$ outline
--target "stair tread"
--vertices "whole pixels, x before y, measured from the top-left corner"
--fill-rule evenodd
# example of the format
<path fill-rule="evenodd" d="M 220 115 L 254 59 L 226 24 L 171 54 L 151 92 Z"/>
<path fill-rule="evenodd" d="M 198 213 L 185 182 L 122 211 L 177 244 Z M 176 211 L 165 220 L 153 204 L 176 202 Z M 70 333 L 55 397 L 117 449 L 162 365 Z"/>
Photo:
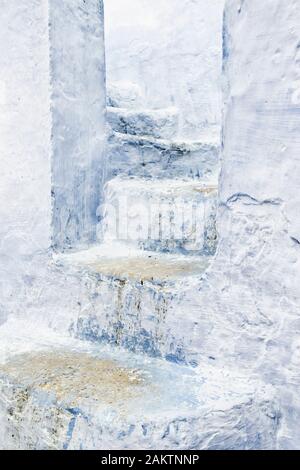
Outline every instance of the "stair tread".
<path fill-rule="evenodd" d="M 58 335 L 49 330 L 40 330 L 38 335 L 32 332 L 21 322 L 23 333 L 22 337 L 7 334 L 8 326 L 0 329 L 1 346 L 0 355 L 0 376 L 10 377 L 12 381 L 27 386 L 40 388 L 51 392 L 51 388 L 62 401 L 69 405 L 75 400 L 74 406 L 81 405 L 89 401 L 104 402 L 107 406 L 112 405 L 117 407 L 126 400 L 133 405 L 132 412 L 136 413 L 135 405 L 141 388 L 143 392 L 141 400 L 150 404 L 157 403 L 158 396 L 166 399 L 164 403 L 164 410 L 176 408 L 180 402 L 182 406 L 178 414 L 188 410 L 193 412 L 195 404 L 199 406 L 211 402 L 214 409 L 219 407 L 223 401 L 227 401 L 227 406 L 233 406 L 239 402 L 239 393 L 234 394 L 232 389 L 237 388 L 236 383 L 234 387 L 229 379 L 232 372 L 222 369 L 218 370 L 214 367 L 207 364 L 205 368 L 195 369 L 166 362 L 162 360 L 131 353 L 117 348 L 89 344 L 81 341 Z M 102 388 L 107 383 L 112 386 L 119 383 L 132 389 L 132 394 L 119 395 L 120 390 L 116 390 L 116 396 L 113 403 L 109 403 L 110 398 L 106 397 Z M 201 396 L 198 392 L 207 388 L 207 380 L 212 385 L 212 393 L 206 397 Z M 224 389 L 224 397 L 220 397 L 214 387 L 226 382 L 228 387 Z M 244 380 L 245 395 L 250 397 L 255 388 L 249 386 L 248 382 Z M 156 406 L 144 407 L 144 413 L 158 414 Z M 91 385 L 90 396 L 85 397 L 82 390 Z M 72 381 L 83 388 L 73 389 L 69 386 Z M 9 344 L 10 353 L 8 355 L 5 346 Z M 55 380 L 62 381 L 60 387 Z M 94 385 L 96 395 L 91 392 Z M 174 380 L 178 386 L 174 389 Z M 157 394 L 152 394 L 155 387 Z M 101 393 L 98 395 L 97 386 Z M 65 369 L 65 376 L 61 373 Z M 210 374 L 213 369 L 215 374 Z"/>
<path fill-rule="evenodd" d="M 178 113 L 178 109 L 175 107 L 169 107 L 157 109 L 145 108 L 127 108 L 123 107 L 107 106 L 107 111 L 110 113 L 115 114 L 119 114 L 131 116 L 142 115 L 149 115 L 155 117 L 159 117 L 171 114 L 175 114 Z"/>
<path fill-rule="evenodd" d="M 174 365 L 158 359 L 151 359 L 114 348 L 100 347 L 57 335 L 46 329 L 36 332 L 35 325 L 19 324 L 13 321 L 0 328 L 0 363 L 1 409 L 6 406 L 9 418 L 7 426 L 15 427 L 37 448 L 70 448 L 108 445 L 132 448 L 145 445 L 145 448 L 174 447 L 196 448 L 207 439 L 207 435 L 214 436 L 221 421 L 223 426 L 221 433 L 224 442 L 233 434 L 237 444 L 242 433 L 247 447 L 247 437 L 253 440 L 253 431 L 248 422 L 253 421 L 252 426 L 259 427 L 259 420 L 268 422 L 271 430 L 274 426 L 274 420 L 266 415 L 274 413 L 272 390 L 260 383 L 250 383 L 246 377 L 230 370 L 219 369 L 208 364 L 197 369 Z M 224 414 L 228 417 L 229 412 L 232 416 L 224 422 Z M 16 331 L 22 331 L 22 337 L 16 336 Z M 41 412 L 43 419 L 36 419 Z M 180 429 L 185 424 L 187 429 Z M 172 423 L 174 428 L 170 434 Z"/>
<path fill-rule="evenodd" d="M 187 276 L 201 276 L 208 267 L 211 256 L 188 257 L 183 255 L 146 251 L 135 248 L 122 243 L 113 242 L 92 247 L 81 251 L 57 255 L 55 259 L 59 262 L 72 266 L 82 267 L 100 275 L 109 276 L 121 279 L 130 279 L 136 281 L 171 281 L 183 279 Z"/>
<path fill-rule="evenodd" d="M 119 110 L 130 114 L 134 113 L 134 114 L 142 112 L 147 112 L 155 114 L 160 114 L 160 113 L 169 111 L 170 112 L 178 112 L 178 108 L 174 106 L 168 106 L 160 108 L 153 108 L 138 106 L 140 107 L 134 107 L 130 108 L 122 106 L 107 106 L 108 111 L 109 110 L 116 110 L 116 112 Z"/>
<path fill-rule="evenodd" d="M 200 140 L 195 141 L 193 140 L 167 139 L 156 138 L 150 135 L 140 135 L 130 134 L 118 132 L 114 132 L 113 136 L 122 141 L 132 142 L 143 145 L 149 145 L 158 147 L 162 149 L 185 152 L 191 152 L 199 150 L 207 147 L 208 148 L 214 147 L 215 148 L 219 148 L 220 146 L 219 140 L 213 136 L 205 136 Z"/>
<path fill-rule="evenodd" d="M 154 179 L 139 177 L 134 177 L 118 176 L 108 181 L 107 185 L 110 186 L 114 185 L 123 191 L 126 190 L 130 190 L 147 191 L 163 193 L 172 194 L 174 193 L 179 195 L 188 192 L 196 192 L 208 195 L 212 193 L 215 194 L 218 188 L 217 182 L 206 179 L 198 180 L 177 178 L 169 179 L 167 178 L 163 180 L 152 178 Z"/>

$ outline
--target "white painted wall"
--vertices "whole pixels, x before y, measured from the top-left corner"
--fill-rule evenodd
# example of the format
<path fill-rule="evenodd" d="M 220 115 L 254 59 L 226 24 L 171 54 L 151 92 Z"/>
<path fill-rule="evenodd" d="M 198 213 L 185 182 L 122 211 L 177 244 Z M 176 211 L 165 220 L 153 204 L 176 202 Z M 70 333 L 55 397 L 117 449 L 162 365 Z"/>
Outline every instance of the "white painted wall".
<path fill-rule="evenodd" d="M 208 126 L 219 126 L 221 115 L 221 99 L 220 92 L 223 0 L 105 0 L 107 76 L 108 90 L 114 89 L 112 94 L 119 97 L 119 101 L 126 106 L 156 109 L 173 106 L 178 108 L 180 118 L 178 132 L 179 136 L 197 139 L 204 128 Z"/>
<path fill-rule="evenodd" d="M 191 346 L 197 348 L 202 358 L 211 358 L 215 365 L 229 364 L 248 372 L 249 376 L 260 375 L 266 383 L 275 386 L 279 411 L 272 419 L 279 420 L 278 447 L 299 449 L 300 441 L 299 423 L 300 415 L 299 386 L 300 350 L 299 284 L 300 280 L 299 208 L 300 202 L 300 151 L 299 50 L 300 38 L 299 34 L 300 10 L 298 1 L 264 0 L 228 0 L 226 4 L 224 61 L 225 83 L 225 107 L 223 127 L 223 154 L 220 181 L 220 203 L 218 220 L 219 242 L 217 255 L 201 284 L 186 291 L 185 298 L 172 313 L 176 319 L 182 311 L 188 312 L 190 319 L 197 318 L 197 323 L 190 329 Z"/>
<path fill-rule="evenodd" d="M 19 254 L 30 254 L 38 250 L 46 249 L 50 245 L 51 201 L 49 196 L 51 192 L 50 145 L 51 125 L 49 89 L 50 85 L 49 70 L 48 11 L 48 1 L 27 0 L 25 3 L 18 0 L 2 0 L 0 22 L 0 80 L 2 92 L 0 98 L 0 153 L 1 157 L 0 214 L 0 251 L 3 257 L 0 265 L 2 269 L 9 259 Z"/>
<path fill-rule="evenodd" d="M 105 125 L 105 64 L 103 2 L 98 0 L 50 0 L 49 6 L 51 54 L 52 120 L 53 124 L 52 137 L 53 150 L 52 165 L 53 225 L 53 240 L 56 247 L 72 247 L 96 241 L 97 209 L 100 203 L 102 177 L 104 165 Z"/>
<path fill-rule="evenodd" d="M 280 408 L 279 448 L 300 448 L 299 421 L 300 417 L 299 384 L 300 350 L 299 288 L 300 272 L 298 207 L 299 203 L 300 164 L 299 43 L 300 8 L 298 0 L 228 0 L 226 10 L 225 48 L 226 108 L 223 127 L 224 148 L 220 187 L 219 229 L 220 239 L 217 256 L 204 278 L 181 292 L 180 302 L 172 305 L 172 314 L 176 322 L 175 328 L 183 330 L 201 360 L 208 359 L 223 367 L 228 363 L 252 375 L 260 375 L 267 383 L 275 385 Z M 14 288 L 8 296 L 18 296 L 19 285 L 25 289 L 23 297 L 27 303 L 12 301 L 10 309 L 23 317 L 25 311 L 30 311 L 38 317 L 49 315 L 49 324 L 59 317 L 63 323 L 69 314 L 80 308 L 71 292 L 77 292 L 76 287 L 66 289 L 66 280 L 62 274 L 58 282 L 58 290 L 53 289 L 53 272 L 38 271 L 31 261 L 33 252 L 46 249 L 50 243 L 50 138 L 48 36 L 46 2 L 31 0 L 20 2 L 16 0 L 2 0 L 3 6 L 0 18 L 0 67 L 1 73 L 0 150 L 1 154 L 0 219 L 0 277 L 1 287 L 9 279 Z M 0 323 L 8 308 L 0 305 Z M 279 419 L 275 413 L 269 420 Z M 17 284 L 13 276 L 21 278 Z"/>
<path fill-rule="evenodd" d="M 48 1 L 29 0 L 22 2 L 18 0 L 2 0 L 0 20 L 0 181 L 0 324 L 5 321 L 9 313 L 15 312 L 21 305 L 19 301 L 26 289 L 25 285 L 33 255 L 48 249 L 51 242 L 51 147 L 50 85 L 48 23 Z"/>
<path fill-rule="evenodd" d="M 100 0 L 25 0 L 2 0 L 0 20 L 0 212 L 0 325 L 10 313 L 25 313 L 36 301 L 37 309 L 49 315 L 53 301 L 57 310 L 53 271 L 46 273 L 48 260 L 46 255 L 53 239 L 57 247 L 91 241 L 96 234 L 97 217 L 96 212 L 100 199 L 103 160 L 105 95 L 104 76 L 103 7 Z M 64 292 L 60 297 L 69 299 L 66 305 L 72 303 L 72 292 Z"/>
<path fill-rule="evenodd" d="M 227 103 L 224 128 L 224 150 L 221 180 L 221 200 L 224 205 L 221 211 L 220 224 L 221 241 L 220 248 L 231 266 L 231 284 L 243 294 L 238 303 L 244 328 L 251 332 L 256 351 L 253 356 L 256 367 L 267 381 L 279 385 L 282 393 L 283 419 L 278 444 L 285 448 L 299 448 L 300 438 L 299 428 L 300 404 L 296 390 L 299 385 L 300 347 L 299 285 L 300 279 L 300 192 L 300 34 L 299 30 L 300 18 L 299 0 L 263 0 L 228 0 L 226 10 L 225 51 L 225 71 L 227 80 L 226 99 Z M 246 299 L 252 296 L 254 300 L 252 314 Z"/>
<path fill-rule="evenodd" d="M 3 253 L 20 251 L 29 254 L 49 247 L 51 235 L 51 188 L 53 199 L 53 230 L 54 242 L 58 247 L 95 239 L 97 220 L 96 212 L 100 201 L 101 183 L 103 165 L 103 149 L 105 141 L 105 71 L 103 27 L 103 5 L 99 0 L 31 1 L 24 2 L 3 0 L 1 5 L 0 34 L 0 104 L 1 108 L 0 121 L 1 180 L 0 193 L 0 236 Z"/>

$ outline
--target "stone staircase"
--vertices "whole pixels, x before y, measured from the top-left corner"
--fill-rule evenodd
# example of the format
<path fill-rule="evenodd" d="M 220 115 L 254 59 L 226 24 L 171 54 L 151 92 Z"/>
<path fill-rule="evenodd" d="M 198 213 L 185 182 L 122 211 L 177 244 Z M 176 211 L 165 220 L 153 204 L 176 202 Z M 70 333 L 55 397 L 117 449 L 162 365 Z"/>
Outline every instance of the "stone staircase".
<path fill-rule="evenodd" d="M 247 375 L 215 365 L 207 358 L 201 358 L 197 349 L 197 337 L 203 326 L 194 309 L 180 309 L 180 301 L 186 286 L 197 288 L 215 253 L 217 241 L 216 222 L 219 148 L 213 137 L 199 142 L 176 142 L 177 116 L 175 109 L 138 111 L 110 107 L 107 115 L 112 128 L 108 150 L 109 162 L 101 225 L 101 243 L 88 249 L 54 255 L 55 268 L 64 276 L 78 280 L 80 287 L 78 294 L 80 308 L 68 320 L 67 332 L 55 327 L 42 329 L 8 322 L 0 331 L 0 421 L 3 432 L 0 441 L 0 448 L 20 449 L 259 449 L 275 447 L 279 416 L 273 391 L 260 382 L 249 382 Z M 22 330 L 22 338 L 15 334 Z"/>
<path fill-rule="evenodd" d="M 171 161 L 173 156 L 170 144 L 163 152 L 152 143 L 175 134 L 177 128 L 175 109 L 134 111 L 111 107 L 108 111 L 108 117 L 114 138 L 129 142 L 138 164 L 127 163 L 127 147 L 121 146 L 119 150 L 120 158 L 125 159 L 125 172 L 115 165 L 115 146 L 109 152 L 113 157 L 109 162 L 109 167 L 114 167 L 117 174 L 109 173 L 110 178 L 105 185 L 100 237 L 103 243 L 90 249 L 56 256 L 56 262 L 72 276 L 82 278 L 88 286 L 88 303 L 70 322 L 69 332 L 77 338 L 119 346 L 136 353 L 145 353 L 152 357 L 159 357 L 178 364 L 198 365 L 199 359 L 195 339 L 198 321 L 186 311 L 185 316 L 177 309 L 186 286 L 198 283 L 208 267 L 216 249 L 217 240 L 216 223 L 217 199 L 217 165 L 218 145 L 211 145 L 209 152 L 203 143 L 196 144 L 193 158 L 198 159 L 201 153 L 207 165 L 201 167 L 202 178 L 186 169 L 184 151 L 181 155 L 181 171 L 174 170 L 174 177 L 170 177 L 169 163 L 164 170 L 161 160 Z M 144 149 L 136 139 L 147 139 L 149 152 L 157 153 L 157 159 L 152 159 L 142 165 Z M 181 147 L 190 145 L 186 141 Z"/>

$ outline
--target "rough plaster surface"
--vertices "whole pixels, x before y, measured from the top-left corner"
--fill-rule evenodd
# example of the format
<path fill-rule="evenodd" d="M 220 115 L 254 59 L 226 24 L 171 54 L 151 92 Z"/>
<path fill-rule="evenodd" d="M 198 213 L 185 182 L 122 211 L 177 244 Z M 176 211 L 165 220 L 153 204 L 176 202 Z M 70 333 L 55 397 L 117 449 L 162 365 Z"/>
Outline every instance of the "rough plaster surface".
<path fill-rule="evenodd" d="M 1 199 L 0 216 L 0 286 L 1 290 L 0 309 L 0 323 L 4 322 L 10 312 L 17 312 L 31 303 L 32 299 L 23 295 L 29 285 L 33 285 L 38 277 L 41 292 L 48 288 L 49 279 L 41 278 L 47 258 L 47 251 L 53 241 L 60 246 L 73 239 L 74 244 L 80 234 L 82 243 L 95 236 L 97 220 L 96 208 L 100 201 L 101 173 L 103 169 L 102 152 L 103 148 L 105 95 L 104 79 L 103 10 L 102 2 L 91 0 L 87 2 L 29 1 L 23 2 L 13 1 L 2 1 L 0 44 L 1 51 L 0 102 Z M 64 23 L 63 17 L 68 17 L 68 22 Z M 87 167 L 94 170 L 88 174 Z M 87 55 L 87 46 L 91 49 Z M 66 173 L 70 179 L 66 182 Z"/>
<path fill-rule="evenodd" d="M 107 68 L 107 79 L 110 101 L 119 107 L 133 107 L 158 109 L 172 106 L 178 108 L 179 116 L 177 134 L 181 137 L 197 138 L 202 128 L 211 125 L 220 126 L 221 104 L 220 90 L 222 14 L 223 0 L 183 0 L 106 0 L 105 5 Z"/>
<path fill-rule="evenodd" d="M 299 79 L 299 36 L 297 32 L 300 16 L 299 3 L 293 0 L 287 1 L 232 0 L 227 2 L 225 13 L 224 38 L 225 108 L 223 134 L 223 160 L 220 182 L 219 234 L 220 240 L 216 259 L 207 274 L 207 278 L 196 295 L 187 296 L 187 305 L 192 302 L 197 313 L 209 323 L 214 317 L 209 334 L 204 339 L 201 349 L 205 353 L 213 351 L 218 362 L 225 362 L 229 359 L 260 374 L 267 382 L 278 386 L 278 394 L 281 398 L 283 418 L 278 443 L 281 448 L 299 448 L 299 429 L 296 424 L 299 413 L 299 404 L 296 391 L 299 363 L 299 284 L 300 272 L 298 207 L 299 203 L 298 184 L 300 177 L 299 154 L 300 109 L 297 94 Z"/>
<path fill-rule="evenodd" d="M 271 389 L 258 381 L 249 382 L 246 376 L 231 370 L 221 370 L 217 372 L 209 365 L 203 365 L 200 371 L 184 367 L 178 367 L 156 359 L 149 359 L 121 351 L 89 346 L 39 330 L 38 336 L 24 324 L 27 341 L 15 333 L 13 321 L 0 333 L 0 384 L 1 388 L 0 415 L 1 430 L 0 445 L 2 449 L 144 449 L 253 449 L 274 448 L 278 417 L 278 408 Z M 7 360 L 7 350 L 14 351 Z M 220 396 L 220 386 L 223 392 Z"/>
<path fill-rule="evenodd" d="M 30 0 L 23 2 L 16 0 L 3 0 L 1 4 L 0 33 L 0 85 L 1 89 L 0 104 L 0 150 L 1 154 L 0 217 L 0 251 L 2 256 L 1 269 L 8 265 L 13 258 L 45 249 L 50 245 L 51 203 L 49 195 L 51 193 L 50 146 L 51 124 L 49 90 L 49 52 L 47 6 L 47 1 Z"/>
<path fill-rule="evenodd" d="M 101 189 L 104 168 L 105 122 L 105 103 L 106 97 L 105 80 L 104 32 L 102 0 L 50 0 L 49 7 L 51 57 L 52 117 L 53 152 L 52 159 L 53 239 L 54 245 L 59 248 L 96 241 L 97 209 L 100 203 Z"/>
<path fill-rule="evenodd" d="M 25 274 L 33 255 L 48 248 L 50 244 L 51 232 L 51 159 L 50 148 L 51 124 L 49 90 L 49 52 L 47 6 L 48 2 L 31 0 L 22 3 L 16 0 L 3 0 L 1 4 L 0 33 L 0 149 L 1 157 L 0 218 L 0 324 L 6 319 L 13 303 L 17 304 L 16 295 L 16 286 L 21 278 L 20 273 Z"/>
<path fill-rule="evenodd" d="M 216 184 L 219 171 L 220 143 L 215 136 L 206 136 L 196 141 L 189 141 L 169 139 L 158 139 L 150 135 L 142 136 L 115 132 L 109 137 L 108 144 L 108 158 L 107 179 L 113 176 L 120 175 L 136 176 L 140 177 L 164 179 L 173 178 L 179 178 L 183 180 L 192 179 L 214 179 Z"/>
<path fill-rule="evenodd" d="M 221 117 L 222 19 L 223 0 L 206 1 L 144 0 L 107 0 L 105 6 L 107 84 L 108 124 L 111 131 L 108 143 L 107 159 L 108 163 L 107 179 L 120 174 L 139 176 L 150 178 L 193 178 L 218 177 Z"/>
<path fill-rule="evenodd" d="M 233 382 L 236 399 L 232 412 L 227 408 L 211 427 L 213 433 L 224 426 L 231 431 L 225 436 L 216 433 L 217 442 L 185 440 L 200 428 L 195 420 L 176 425 L 175 440 L 180 439 L 187 447 L 248 448 L 300 448 L 299 360 L 299 223 L 297 218 L 299 169 L 299 38 L 297 34 L 300 13 L 297 1 L 264 0 L 229 0 L 226 6 L 224 32 L 224 68 L 226 105 L 223 128 L 223 162 L 220 180 L 220 202 L 218 210 L 219 243 L 216 257 L 202 276 L 187 278 L 173 297 L 170 310 L 161 309 L 156 317 L 154 297 L 147 297 L 152 288 L 143 291 L 145 302 L 143 322 L 155 335 L 162 351 L 175 344 L 172 335 L 181 342 L 181 351 L 194 359 L 193 364 L 202 376 L 216 376 L 216 384 L 206 389 L 205 397 L 229 390 Z M 3 348 L 3 361 L 11 361 L 16 352 L 42 351 L 49 343 L 52 334 L 45 327 L 55 330 L 50 348 L 60 340 L 63 347 L 69 346 L 67 334 L 74 319 L 91 316 L 105 308 L 109 315 L 107 325 L 120 332 L 118 307 L 111 316 L 111 293 L 108 280 L 102 293 L 105 304 L 98 307 L 97 291 L 99 280 L 87 273 L 70 275 L 63 265 L 57 266 L 45 252 L 33 257 L 31 252 L 47 250 L 50 238 L 50 198 L 43 199 L 50 188 L 50 124 L 48 100 L 49 67 L 46 59 L 48 46 L 45 4 L 40 2 L 20 3 L 9 1 L 1 17 L 0 46 L 6 48 L 0 56 L 1 66 L 5 73 L 1 83 L 1 151 L 4 156 L 4 175 L 1 196 L 6 203 L 1 208 L 1 230 L 5 232 L 1 240 L 1 344 Z M 84 435 L 88 447 L 94 445 L 104 415 L 92 414 L 89 431 L 85 422 L 76 418 L 62 407 L 58 408 L 66 419 L 61 429 L 56 403 L 50 406 L 48 399 L 32 392 L 24 409 L 25 422 L 32 423 L 32 415 L 41 416 L 49 429 L 56 423 L 62 434 L 53 445 L 80 447 Z M 141 318 L 137 316 L 141 281 L 133 296 L 135 281 L 127 284 L 124 311 L 133 314 L 125 326 L 131 334 Z M 40 440 L 40 424 L 15 442 L 2 442 L 1 446 L 45 447 L 54 443 Z M 263 414 L 260 405 L 252 407 L 254 392 L 251 384 L 258 376 L 261 382 Z M 38 37 L 27 28 L 22 38 L 15 32 L 25 23 L 31 26 L 33 11 L 40 26 Z M 140 445 L 145 442 L 143 433 L 131 434 L 126 422 L 125 445 Z M 107 445 L 119 447 L 115 432 L 125 428 L 118 427 L 106 429 Z M 2 390 L 13 403 L 12 389 L 6 375 Z M 219 374 L 226 367 L 235 371 L 227 381 L 222 381 Z M 241 369 L 247 371 L 244 385 L 234 379 Z M 158 447 L 160 442 L 155 433 L 150 436 L 149 446 Z M 240 441 L 241 424 L 250 421 L 248 429 Z M 265 384 L 275 389 L 275 401 L 280 409 L 273 410 L 273 394 Z M 20 194 L 13 198 L 15 186 L 20 188 L 25 199 L 20 200 Z M 183 366 L 171 364 L 172 370 L 181 375 Z M 33 132 L 37 116 L 42 125 L 38 133 Z M 7 420 L 7 411 L 2 402 L 1 420 Z M 38 345 L 30 335 L 33 330 L 41 338 Z M 8 430 L 25 430 L 12 422 Z M 171 438 L 165 446 L 174 446 L 173 434 L 168 427 Z M 35 179 L 31 170 L 34 165 L 41 178 Z M 16 122 L 22 138 L 15 139 Z M 77 341 L 70 346 L 74 349 L 81 347 Z M 35 89 L 44 100 L 35 99 Z M 170 413 L 162 425 L 164 429 L 170 418 Z M 121 300 L 116 289 L 116 305 Z M 8 33 L 6 24 L 15 25 Z M 168 358 L 176 362 L 179 354 Z M 23 96 L 15 95 L 20 88 Z M 213 409 L 208 402 L 208 414 Z M 250 403 L 245 409 L 240 403 Z M 21 66 L 21 75 L 15 69 Z"/>
<path fill-rule="evenodd" d="M 205 180 L 201 183 L 191 180 L 187 181 L 173 180 L 151 180 L 140 178 L 114 178 L 105 185 L 105 198 L 103 228 L 103 238 L 105 242 L 115 240 L 124 241 L 143 249 L 169 253 L 179 253 L 195 255 L 211 255 L 215 253 L 217 239 L 216 228 L 217 186 Z"/>
<path fill-rule="evenodd" d="M 16 257 L 20 254 L 29 254 L 49 247 L 51 234 L 56 245 L 67 245 L 79 239 L 83 242 L 95 239 L 96 225 L 96 210 L 99 205 L 103 167 L 105 91 L 104 83 L 103 6 L 99 0 L 61 2 L 56 0 L 19 2 L 13 1 L 1 4 L 1 95 L 0 99 L 1 161 L 2 174 L 1 195 L 1 236 L 2 252 Z M 53 208 L 53 229 L 51 227 L 51 213 Z M 53 202 L 51 209 L 51 189 Z"/>

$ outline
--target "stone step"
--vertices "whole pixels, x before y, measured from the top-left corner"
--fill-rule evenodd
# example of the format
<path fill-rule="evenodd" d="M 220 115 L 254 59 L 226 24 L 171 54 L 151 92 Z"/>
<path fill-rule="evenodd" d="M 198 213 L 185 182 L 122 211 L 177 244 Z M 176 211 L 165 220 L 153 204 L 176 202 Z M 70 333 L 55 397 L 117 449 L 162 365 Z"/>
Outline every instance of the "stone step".
<path fill-rule="evenodd" d="M 152 357 L 160 357 L 175 363 L 197 365 L 200 359 L 199 354 L 198 341 L 202 341 L 203 331 L 201 332 L 202 319 L 191 311 L 182 316 L 181 301 L 185 294 L 185 289 L 189 289 L 193 283 L 197 286 L 209 265 L 211 257 L 191 257 L 144 251 L 121 244 L 114 243 L 98 246 L 77 252 L 57 255 L 55 259 L 57 267 L 71 279 L 80 283 L 78 290 L 78 301 L 80 308 L 68 321 L 68 331 L 72 336 L 93 342 L 118 345 L 132 351 L 145 354 Z M 207 318 L 203 329 L 207 331 Z"/>
<path fill-rule="evenodd" d="M 134 110 L 125 108 L 107 107 L 107 118 L 112 130 L 120 133 L 141 136 L 147 135 L 159 139 L 169 139 L 174 137 L 178 130 L 178 111 L 175 107 L 157 110 L 145 109 Z"/>
<path fill-rule="evenodd" d="M 95 347 L 51 335 L 50 331 L 40 332 L 34 336 L 35 325 L 27 325 L 24 330 L 24 325 L 13 325 L 10 337 L 7 331 L 10 327 L 6 325 L 0 328 L 0 421 L 1 427 L 0 448 L 12 450 L 61 450 L 154 449 L 169 450 L 220 449 L 228 450 L 275 449 L 277 435 L 279 414 L 273 390 L 261 383 L 249 383 L 248 378 L 228 370 L 219 370 L 207 365 L 198 370 L 169 364 L 161 360 L 144 358 L 121 350 Z M 16 331 L 22 331 L 22 337 L 16 337 Z"/>
<path fill-rule="evenodd" d="M 142 90 L 138 84 L 134 83 L 129 80 L 115 81 L 110 80 L 107 84 L 107 106 L 110 107 L 123 108 L 130 109 L 134 109 L 138 106 L 143 108 L 145 101 L 145 97 Z"/>
<path fill-rule="evenodd" d="M 142 249 L 172 253 L 182 253 L 192 255 L 214 255 L 216 248 L 217 238 L 216 223 L 217 201 L 217 186 L 210 181 L 203 182 L 192 180 L 187 181 L 167 179 L 163 181 L 150 179 L 115 177 L 105 185 L 105 191 L 102 226 L 104 242 L 110 242 L 115 240 L 124 241 Z"/>
<path fill-rule="evenodd" d="M 207 177 L 217 179 L 219 170 L 219 156 L 220 146 L 217 137 L 213 136 L 209 137 L 204 136 L 202 140 L 197 142 L 191 141 L 179 141 L 171 139 L 159 139 L 149 136 L 136 135 L 114 132 L 109 139 L 108 146 L 108 177 L 115 176 L 120 174 L 132 176 L 163 178 L 193 178 L 195 179 Z"/>

